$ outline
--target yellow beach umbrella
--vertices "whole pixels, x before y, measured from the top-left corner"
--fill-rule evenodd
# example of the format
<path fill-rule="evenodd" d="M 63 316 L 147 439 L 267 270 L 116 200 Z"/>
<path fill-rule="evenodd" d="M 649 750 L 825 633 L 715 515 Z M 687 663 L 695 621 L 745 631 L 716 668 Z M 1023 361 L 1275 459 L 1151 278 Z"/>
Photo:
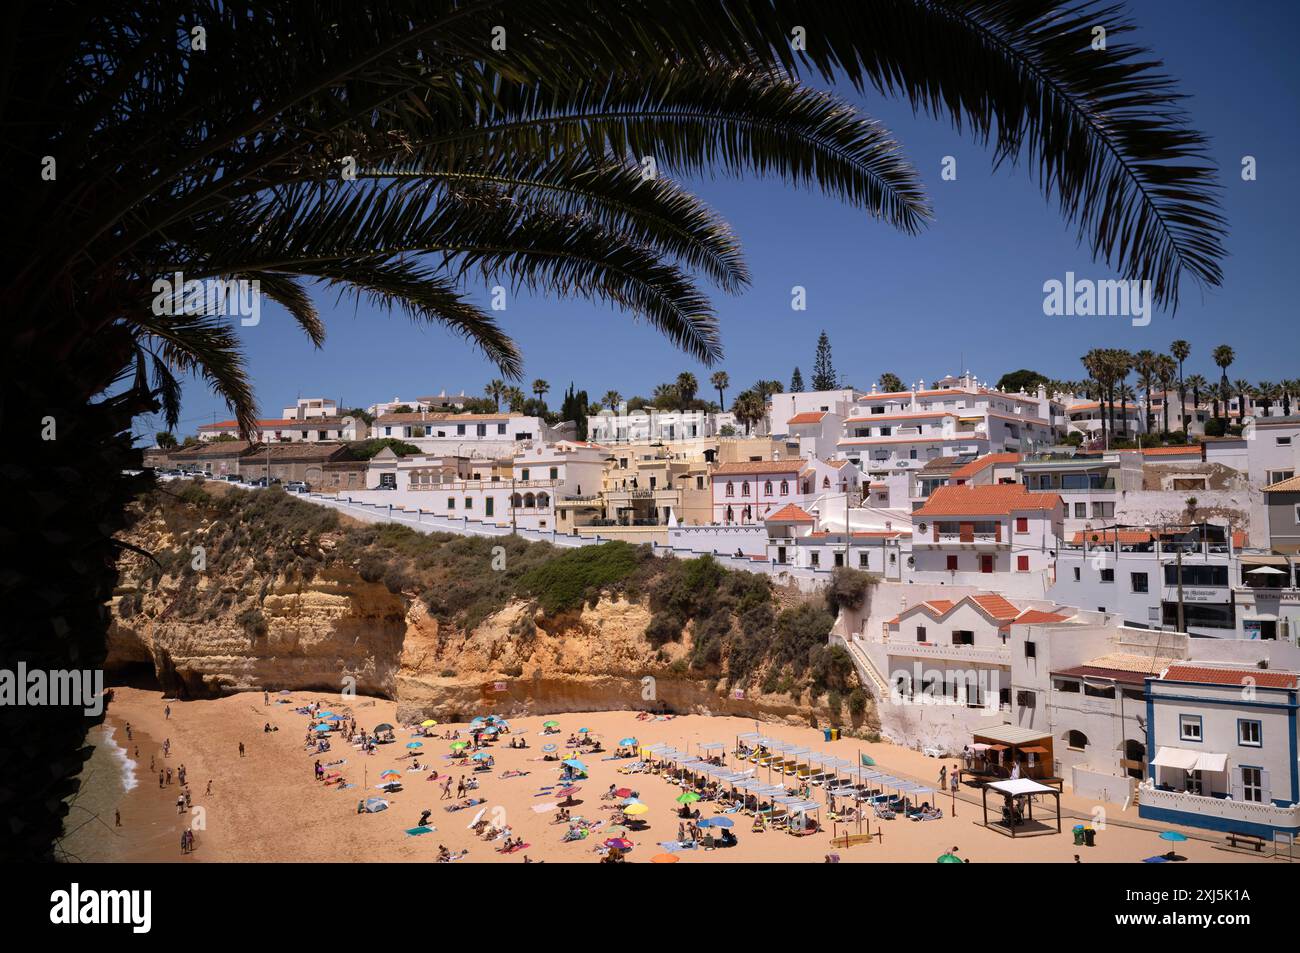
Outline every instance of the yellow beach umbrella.
<path fill-rule="evenodd" d="M 643 803 L 637 802 L 627 806 L 623 809 L 623 813 L 627 815 L 636 816 L 647 813 L 650 809 Z"/>
<path fill-rule="evenodd" d="M 430 727 L 438 725 L 438 721 L 431 719 L 427 719 L 420 723 L 422 727 Z"/>

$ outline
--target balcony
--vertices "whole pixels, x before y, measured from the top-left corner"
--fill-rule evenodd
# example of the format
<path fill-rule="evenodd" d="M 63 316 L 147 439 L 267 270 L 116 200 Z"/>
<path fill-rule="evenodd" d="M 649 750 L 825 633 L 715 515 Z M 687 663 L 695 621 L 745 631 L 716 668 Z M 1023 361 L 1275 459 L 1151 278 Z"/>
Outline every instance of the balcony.
<path fill-rule="evenodd" d="M 1183 791 L 1164 791 L 1144 785 L 1138 787 L 1139 816 L 1148 817 L 1147 810 L 1176 812 L 1195 816 L 1180 821 L 1166 817 L 1154 818 L 1194 826 L 1231 829 L 1232 824 L 1274 828 L 1296 833 L 1300 832 L 1300 804 L 1282 808 L 1269 803 L 1234 800 L 1193 794 Z M 1203 819 L 1199 824 L 1197 818 Z"/>
<path fill-rule="evenodd" d="M 910 641 L 906 639 L 885 637 L 881 640 L 890 656 L 931 658 L 970 663 L 979 662 L 992 665 L 1009 666 L 1011 662 L 1010 648 L 1005 646 L 993 647 L 983 647 Z"/>

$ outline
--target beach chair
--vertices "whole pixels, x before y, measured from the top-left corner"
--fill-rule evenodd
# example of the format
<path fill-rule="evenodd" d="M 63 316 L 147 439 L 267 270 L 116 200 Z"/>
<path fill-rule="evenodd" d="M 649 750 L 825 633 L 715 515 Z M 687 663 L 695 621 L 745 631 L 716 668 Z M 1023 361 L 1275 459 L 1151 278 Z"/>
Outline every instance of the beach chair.
<path fill-rule="evenodd" d="M 873 806 L 873 811 L 876 818 L 882 820 L 890 820 L 894 819 L 896 815 L 894 810 L 886 803 L 876 802 Z"/>

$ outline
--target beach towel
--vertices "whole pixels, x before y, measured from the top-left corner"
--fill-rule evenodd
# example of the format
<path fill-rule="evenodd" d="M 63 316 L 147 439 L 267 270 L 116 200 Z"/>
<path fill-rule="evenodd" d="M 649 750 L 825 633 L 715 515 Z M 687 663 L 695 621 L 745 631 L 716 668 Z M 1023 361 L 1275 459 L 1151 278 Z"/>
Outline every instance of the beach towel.
<path fill-rule="evenodd" d="M 553 802 L 539 804 L 535 805 L 531 809 L 536 813 L 546 813 L 555 810 L 558 805 Z"/>
<path fill-rule="evenodd" d="M 419 826 L 405 830 L 407 835 L 416 836 L 432 832 L 437 829 L 429 826 Z"/>
<path fill-rule="evenodd" d="M 519 851 L 528 849 L 532 844 L 525 843 L 520 845 L 516 845 L 508 848 L 498 848 L 496 852 L 506 854 L 513 853 Z"/>

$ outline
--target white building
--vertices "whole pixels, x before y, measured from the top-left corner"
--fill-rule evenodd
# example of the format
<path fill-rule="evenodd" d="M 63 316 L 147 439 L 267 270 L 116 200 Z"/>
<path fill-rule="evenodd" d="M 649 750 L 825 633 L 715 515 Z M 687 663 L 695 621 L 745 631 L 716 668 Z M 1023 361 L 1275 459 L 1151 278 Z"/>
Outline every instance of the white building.
<path fill-rule="evenodd" d="M 825 391 L 795 392 L 774 394 L 768 401 L 767 432 L 775 436 L 783 436 L 790 433 L 789 420 L 803 414 L 814 413 L 831 413 L 843 418 L 849 414 L 854 403 L 862 395 L 848 388 Z"/>
<path fill-rule="evenodd" d="M 489 414 L 449 413 L 418 411 L 413 413 L 385 414 L 377 417 L 372 428 L 372 436 L 379 438 L 395 438 L 416 446 L 426 453 L 437 455 L 461 455 L 477 457 L 490 457 L 512 456 L 524 445 L 534 442 L 546 443 L 557 439 L 559 435 L 540 418 L 511 413 Z"/>
<path fill-rule="evenodd" d="M 1043 492 L 1032 493 L 1020 484 L 940 486 L 913 515 L 914 581 L 988 587 L 992 575 L 997 573 L 999 589 L 1010 597 L 1045 598 L 1050 584 L 1058 542 L 1063 531 L 1064 507 L 1059 494 Z M 1074 606 L 1081 604 L 1058 599 Z"/>
<path fill-rule="evenodd" d="M 349 417 L 316 416 L 258 420 L 250 438 L 256 443 L 299 443 L 347 442 L 367 439 L 368 431 L 367 425 L 359 418 Z M 210 441 L 219 436 L 241 437 L 238 422 L 233 419 L 210 424 L 197 427 L 199 440 Z"/>
<path fill-rule="evenodd" d="M 625 404 L 617 412 L 603 410 L 599 414 L 588 416 L 588 435 L 591 440 L 605 444 L 677 442 L 716 436 L 724 424 L 734 424 L 734 414 L 722 415 L 699 411 L 646 408 L 628 411 Z"/>
<path fill-rule="evenodd" d="M 1294 837 L 1300 830 L 1300 775 L 1297 764 L 1297 678 L 1296 673 L 1241 667 L 1178 664 L 1147 680 L 1147 749 L 1156 753 L 1149 761 L 1148 780 L 1139 793 L 1139 815 L 1147 820 L 1257 836 L 1272 841 L 1276 832 Z"/>

